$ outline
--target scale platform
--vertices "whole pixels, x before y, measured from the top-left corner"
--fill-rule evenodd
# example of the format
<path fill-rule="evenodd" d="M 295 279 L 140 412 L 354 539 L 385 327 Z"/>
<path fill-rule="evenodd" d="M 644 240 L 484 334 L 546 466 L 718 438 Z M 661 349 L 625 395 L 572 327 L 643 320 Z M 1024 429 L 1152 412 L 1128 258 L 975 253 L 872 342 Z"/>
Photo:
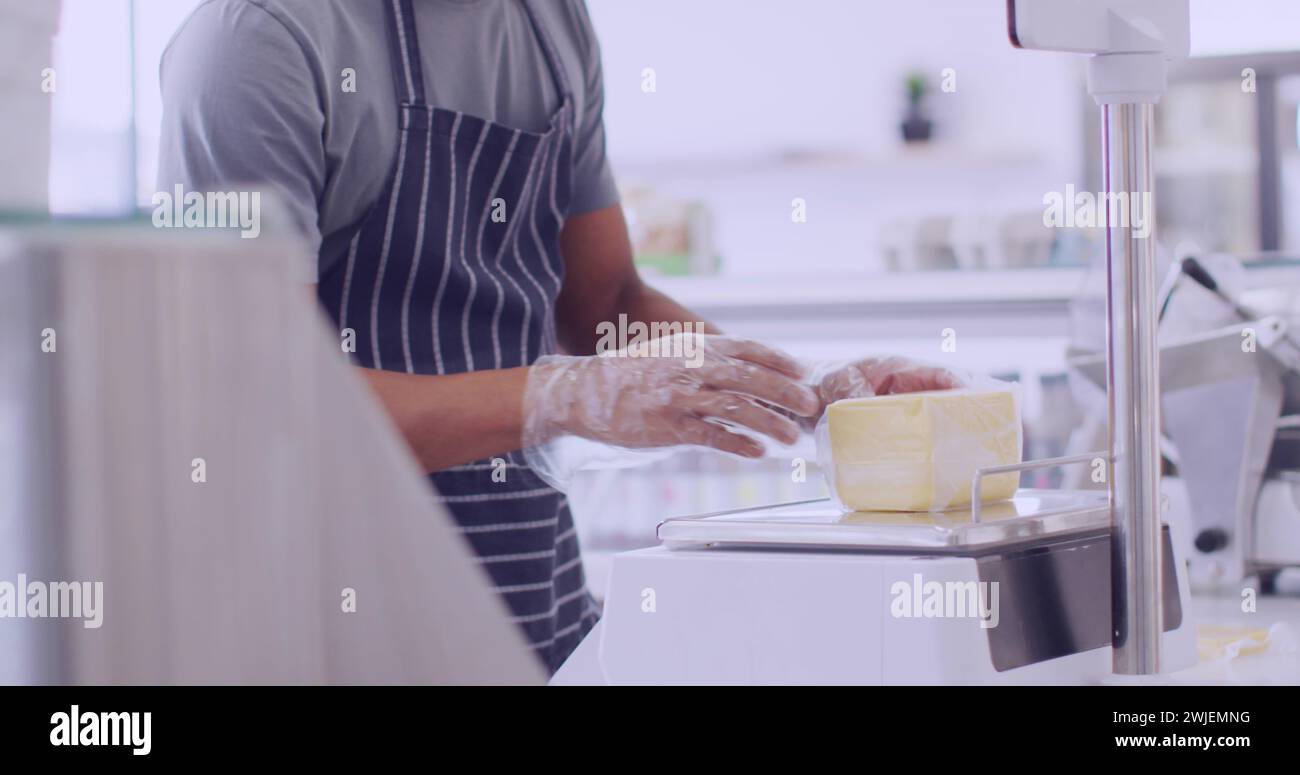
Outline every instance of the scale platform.
<path fill-rule="evenodd" d="M 824 499 L 666 520 L 658 526 L 658 538 L 670 549 L 721 547 L 750 548 L 833 549 L 856 551 L 977 555 L 1011 546 L 1084 534 L 1108 532 L 1111 523 L 1106 491 L 1021 489 L 1009 500 L 942 512 L 843 512 L 831 499 Z"/>
<path fill-rule="evenodd" d="M 1111 517 L 1106 491 L 1020 489 L 1010 500 L 943 512 L 845 512 L 826 499 L 664 520 L 657 531 L 663 545 L 614 555 L 611 562 L 602 619 L 553 679 L 554 684 L 904 684 L 1097 683 L 1112 672 Z M 1189 616 L 1185 569 L 1167 527 L 1162 538 L 1164 670 L 1180 669 L 1195 663 L 1194 627 Z M 918 595 L 946 601 L 928 611 Z"/>

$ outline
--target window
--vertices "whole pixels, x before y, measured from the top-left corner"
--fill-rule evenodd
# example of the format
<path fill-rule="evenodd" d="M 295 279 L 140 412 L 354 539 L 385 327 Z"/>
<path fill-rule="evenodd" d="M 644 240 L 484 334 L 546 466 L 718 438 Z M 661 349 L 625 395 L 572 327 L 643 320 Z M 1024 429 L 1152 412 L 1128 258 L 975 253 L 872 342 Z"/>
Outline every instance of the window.
<path fill-rule="evenodd" d="M 158 130 L 162 110 L 158 84 L 158 61 L 174 30 L 197 4 L 198 0 L 64 0 L 60 31 L 55 40 L 54 65 L 59 78 L 53 108 L 50 209 L 58 215 L 123 215 L 142 205 L 151 204 L 158 151 Z"/>

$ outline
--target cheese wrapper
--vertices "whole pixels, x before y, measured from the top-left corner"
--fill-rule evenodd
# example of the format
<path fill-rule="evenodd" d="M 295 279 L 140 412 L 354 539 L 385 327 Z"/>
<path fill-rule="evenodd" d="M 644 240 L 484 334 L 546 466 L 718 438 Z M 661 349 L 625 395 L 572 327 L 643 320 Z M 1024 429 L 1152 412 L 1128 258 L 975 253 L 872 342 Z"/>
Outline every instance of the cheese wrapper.
<path fill-rule="evenodd" d="M 970 506 L 972 477 L 978 468 L 1021 462 L 1022 438 L 1018 398 L 1013 386 L 997 383 L 997 387 L 898 394 L 841 400 L 830 405 L 819 422 L 816 434 L 819 459 L 832 493 L 847 511 L 938 511 Z M 984 477 L 981 495 L 984 503 L 1012 498 L 1019 484 L 1018 472 Z"/>

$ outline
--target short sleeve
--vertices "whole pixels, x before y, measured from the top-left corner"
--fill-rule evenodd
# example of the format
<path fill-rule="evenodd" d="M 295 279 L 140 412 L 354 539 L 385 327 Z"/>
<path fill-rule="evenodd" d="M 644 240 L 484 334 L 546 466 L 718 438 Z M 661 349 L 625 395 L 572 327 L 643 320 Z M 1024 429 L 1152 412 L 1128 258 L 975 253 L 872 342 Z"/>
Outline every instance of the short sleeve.
<path fill-rule="evenodd" d="M 245 186 L 277 197 L 292 222 L 288 226 L 304 234 L 313 257 L 322 243 L 317 211 L 327 174 L 323 135 L 325 120 L 312 67 L 303 48 L 288 29 L 264 8 L 242 0 L 210 0 L 195 11 L 174 36 L 162 58 L 160 78 L 163 105 L 158 182 L 159 190 L 169 192 L 179 185 L 187 191 L 230 191 Z M 280 224 L 264 224 L 263 232 L 275 230 Z"/>
<path fill-rule="evenodd" d="M 619 197 L 613 173 L 606 151 L 606 136 L 603 116 L 604 98 L 603 72 L 600 48 L 584 2 L 576 2 L 575 22 L 578 26 L 576 37 L 582 45 L 585 98 L 585 104 L 576 129 L 573 200 L 570 209 L 571 214 L 580 214 L 605 208 L 618 202 Z"/>

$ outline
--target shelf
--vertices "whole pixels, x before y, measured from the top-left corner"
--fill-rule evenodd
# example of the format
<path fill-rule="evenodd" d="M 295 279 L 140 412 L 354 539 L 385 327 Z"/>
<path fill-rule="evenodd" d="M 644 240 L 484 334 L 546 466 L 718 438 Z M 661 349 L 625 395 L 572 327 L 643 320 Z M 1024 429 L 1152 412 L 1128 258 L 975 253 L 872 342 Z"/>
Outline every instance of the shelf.
<path fill-rule="evenodd" d="M 921 305 L 946 305 L 1065 304 L 1075 297 L 1085 281 L 1085 268 L 1051 268 L 973 271 L 888 272 L 827 276 L 791 275 L 744 277 L 727 275 L 680 277 L 646 276 L 647 282 L 692 309 L 730 313 L 797 308 L 822 309 L 833 307 L 864 308 Z"/>

